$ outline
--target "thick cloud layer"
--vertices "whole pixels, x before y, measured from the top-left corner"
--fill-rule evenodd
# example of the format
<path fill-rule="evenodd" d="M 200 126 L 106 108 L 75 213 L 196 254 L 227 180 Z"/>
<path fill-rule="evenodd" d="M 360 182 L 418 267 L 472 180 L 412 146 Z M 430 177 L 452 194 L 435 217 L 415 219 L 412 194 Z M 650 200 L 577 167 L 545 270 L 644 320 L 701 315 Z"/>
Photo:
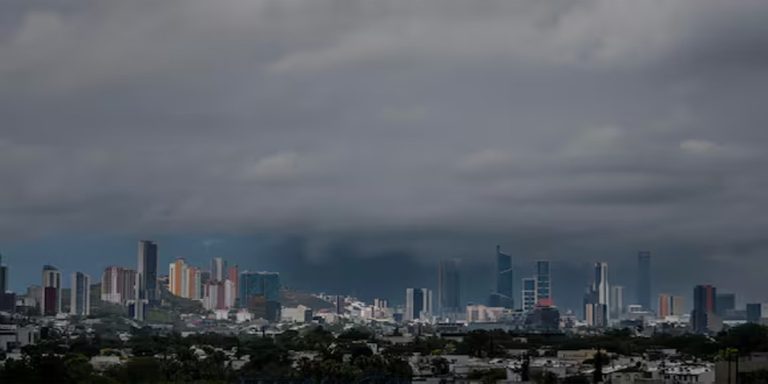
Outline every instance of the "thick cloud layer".
<path fill-rule="evenodd" d="M 762 213 L 768 206 L 766 167 L 768 70 L 768 4 L 763 1 L 464 1 L 297 1 L 293 0 L 45 1 L 13 0 L 0 3 L 0 239 L 11 240 L 72 232 L 133 234 L 180 233 L 295 233 L 320 238 L 351 237 L 407 246 L 418 254 L 471 254 L 477 245 L 502 241 L 528 252 L 587 261 L 620 256 L 609 253 L 641 248 L 686 250 L 665 256 L 686 265 L 733 260 L 745 266 L 762 266 L 768 220 Z M 761 287 L 757 276 L 745 276 L 750 288 Z"/>

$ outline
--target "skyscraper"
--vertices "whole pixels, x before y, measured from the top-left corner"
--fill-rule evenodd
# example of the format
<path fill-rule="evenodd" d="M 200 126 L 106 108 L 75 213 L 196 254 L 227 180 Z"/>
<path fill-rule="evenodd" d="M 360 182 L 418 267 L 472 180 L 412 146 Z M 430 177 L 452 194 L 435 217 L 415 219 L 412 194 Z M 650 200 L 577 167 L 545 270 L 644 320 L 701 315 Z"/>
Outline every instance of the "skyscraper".
<path fill-rule="evenodd" d="M 438 312 L 440 315 L 453 314 L 461 312 L 460 303 L 460 286 L 459 263 L 459 259 L 452 259 L 448 260 L 443 260 L 439 263 L 438 272 Z"/>
<path fill-rule="evenodd" d="M 598 301 L 597 293 L 592 285 L 586 288 L 583 299 L 584 319 L 588 326 L 599 327 L 606 326 L 607 306 L 603 304 L 599 304 Z"/>
<path fill-rule="evenodd" d="M 610 293 L 608 279 L 608 264 L 604 262 L 595 263 L 594 270 L 595 275 L 594 278 L 593 288 L 597 294 L 597 299 L 599 304 L 603 304 L 608 305 L 609 303 Z"/>
<path fill-rule="evenodd" d="M 584 308 L 585 319 L 590 326 L 600 327 L 604 327 L 608 325 L 608 321 L 610 317 L 609 311 L 610 297 L 610 291 L 608 281 L 607 263 L 599 262 L 594 264 L 594 279 L 592 285 L 588 288 L 584 298 Z"/>
<path fill-rule="evenodd" d="M 238 265 L 228 267 L 228 279 L 232 282 L 234 290 L 234 299 L 236 303 L 239 298 L 239 269 Z"/>
<path fill-rule="evenodd" d="M 71 296 L 70 305 L 70 314 L 78 316 L 88 316 L 90 313 L 90 277 L 82 272 L 76 272 L 72 274 L 72 283 L 70 292 Z"/>
<path fill-rule="evenodd" d="M 211 262 L 211 279 L 217 281 L 222 281 L 222 282 L 226 280 L 228 276 L 227 264 L 225 260 L 220 257 L 214 257 Z"/>
<path fill-rule="evenodd" d="M 676 295 L 671 297 L 671 305 L 670 309 L 671 315 L 676 316 L 682 316 L 684 313 L 684 297 L 682 296 Z"/>
<path fill-rule="evenodd" d="M 342 295 L 336 295 L 335 300 L 335 306 L 336 314 L 339 315 L 343 315 L 345 312 L 345 297 Z"/>
<path fill-rule="evenodd" d="M 716 311 L 716 288 L 711 285 L 697 285 L 694 289 L 694 308 L 691 315 L 692 330 L 696 333 L 707 333 L 713 330 L 712 323 L 715 317 Z"/>
<path fill-rule="evenodd" d="M 496 259 L 497 263 L 496 276 L 497 280 L 496 291 L 492 297 L 497 298 L 491 301 L 499 301 L 490 303 L 491 306 L 497 306 L 509 308 L 514 308 L 514 276 L 512 266 L 512 260 L 511 256 L 501 252 L 499 244 L 496 248 Z"/>
<path fill-rule="evenodd" d="M 735 309 L 735 300 L 736 302 L 735 294 L 731 293 L 721 293 L 716 295 L 716 312 L 720 317 L 724 317 L 731 311 Z"/>
<path fill-rule="evenodd" d="M 757 324 L 764 324 L 765 320 L 764 319 L 768 318 L 768 304 L 764 303 L 747 303 L 746 306 L 746 310 L 747 322 Z"/>
<path fill-rule="evenodd" d="M 182 290 L 182 296 L 189 299 L 197 300 L 201 298 L 199 294 L 201 290 L 200 288 L 201 284 L 201 272 L 198 267 L 191 266 L 187 266 L 186 271 L 186 275 L 185 284 Z"/>
<path fill-rule="evenodd" d="M 408 321 L 423 320 L 427 321 L 431 319 L 432 301 L 432 294 L 431 290 L 424 288 L 406 288 L 406 305 L 404 317 L 404 320 Z"/>
<path fill-rule="evenodd" d="M 5 293 L 8 289 L 8 267 L 3 264 L 2 261 L 2 254 L 0 254 L 0 294 L 1 294 Z"/>
<path fill-rule="evenodd" d="M 61 295 L 61 274 L 56 267 L 50 265 L 46 265 L 43 267 L 42 278 L 43 282 L 42 287 L 41 311 L 44 316 L 51 316 L 55 315 L 61 311 L 61 304 L 62 300 Z"/>
<path fill-rule="evenodd" d="M 522 298 L 521 296 L 522 310 L 528 312 L 533 311 L 537 303 L 537 278 L 533 277 L 523 278 L 522 281 Z"/>
<path fill-rule="evenodd" d="M 550 261 L 541 260 L 537 262 L 536 285 L 536 303 L 538 304 L 553 305 L 551 289 Z"/>
<path fill-rule="evenodd" d="M 135 300 L 136 271 L 132 269 L 127 269 L 115 266 L 110 266 L 105 268 L 101 280 L 101 300 L 118 304 L 124 304 L 129 300 Z"/>
<path fill-rule="evenodd" d="M 183 292 L 186 287 L 187 289 L 188 282 L 186 281 L 188 276 L 187 273 L 187 266 L 183 258 L 179 258 L 169 265 L 169 286 L 168 288 L 170 293 L 177 296 L 184 297 Z"/>
<path fill-rule="evenodd" d="M 663 319 L 672 314 L 672 310 L 671 298 L 669 294 L 659 294 L 657 315 L 659 319 Z"/>
<path fill-rule="evenodd" d="M 610 305 L 609 307 L 610 317 L 617 319 L 623 314 L 624 310 L 624 287 L 622 286 L 615 285 L 610 287 L 611 294 L 610 295 Z"/>
<path fill-rule="evenodd" d="M 279 319 L 280 303 L 280 283 L 279 274 L 274 272 L 253 272 L 245 271 L 240 274 L 239 285 L 240 306 L 251 309 L 253 311 L 263 311 L 267 320 L 274 321 Z"/>
<path fill-rule="evenodd" d="M 150 304 L 156 303 L 159 298 L 157 282 L 158 254 L 157 243 L 147 240 L 139 241 L 138 254 L 138 260 L 136 292 L 136 300 L 143 300 Z"/>
<path fill-rule="evenodd" d="M 651 304 L 651 253 L 648 251 L 642 251 L 638 253 L 637 287 L 637 303 L 641 305 L 644 310 L 652 311 Z"/>

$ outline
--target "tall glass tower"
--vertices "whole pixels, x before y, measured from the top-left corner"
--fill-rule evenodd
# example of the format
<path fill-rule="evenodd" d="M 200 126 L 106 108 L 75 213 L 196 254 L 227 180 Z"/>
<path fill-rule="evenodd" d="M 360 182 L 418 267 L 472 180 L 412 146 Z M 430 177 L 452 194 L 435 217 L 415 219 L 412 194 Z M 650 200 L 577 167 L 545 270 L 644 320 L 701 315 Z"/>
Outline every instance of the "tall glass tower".
<path fill-rule="evenodd" d="M 494 303 L 498 306 L 509 308 L 514 308 L 514 275 L 512 267 L 512 259 L 510 255 L 501 252 L 499 244 L 496 248 L 496 255 L 497 267 L 496 274 L 497 282 L 495 295 L 497 303 Z"/>
<path fill-rule="evenodd" d="M 458 259 L 442 260 L 438 267 L 438 310 L 440 315 L 453 314 L 461 311 L 460 302 L 460 284 L 459 263 Z"/>
<path fill-rule="evenodd" d="M 142 240 L 139 244 L 137 266 L 137 282 L 136 286 L 137 296 L 136 300 L 145 300 L 151 304 L 157 303 L 159 299 L 157 280 L 158 258 L 157 245 L 154 241 Z"/>

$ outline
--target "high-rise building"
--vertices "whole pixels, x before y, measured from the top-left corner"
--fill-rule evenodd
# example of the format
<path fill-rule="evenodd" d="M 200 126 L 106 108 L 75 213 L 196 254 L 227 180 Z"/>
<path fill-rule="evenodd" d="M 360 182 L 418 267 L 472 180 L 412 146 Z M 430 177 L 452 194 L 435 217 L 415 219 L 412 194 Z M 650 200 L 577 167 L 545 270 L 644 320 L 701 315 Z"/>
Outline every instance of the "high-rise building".
<path fill-rule="evenodd" d="M 239 269 L 238 265 L 228 267 L 228 279 L 232 282 L 234 290 L 234 299 L 236 303 L 239 298 Z"/>
<path fill-rule="evenodd" d="M 211 262 L 211 279 L 217 281 L 225 281 L 228 276 L 227 263 L 223 258 L 219 257 L 214 257 Z"/>
<path fill-rule="evenodd" d="M 522 310 L 526 312 L 531 312 L 535 307 L 537 303 L 537 278 L 533 277 L 527 278 L 522 278 L 522 295 L 521 300 L 522 306 Z"/>
<path fill-rule="evenodd" d="M 735 300 L 736 302 L 735 294 L 731 293 L 720 293 L 716 295 L 716 302 L 715 306 L 716 308 L 716 312 L 721 318 L 726 316 L 729 311 L 733 311 L 735 308 Z"/>
<path fill-rule="evenodd" d="M 188 289 L 187 272 L 187 266 L 183 258 L 179 258 L 169 264 L 169 286 L 168 288 L 170 293 L 177 296 L 184 297 L 183 290 Z"/>
<path fill-rule="evenodd" d="M 269 301 L 275 301 L 279 302 L 279 294 L 280 286 L 279 273 L 273 272 L 255 272 L 243 271 L 240 276 L 240 296 L 244 299 L 244 303 L 248 303 L 249 299 L 255 296 L 263 296 Z"/>
<path fill-rule="evenodd" d="M 61 272 L 55 267 L 50 265 L 46 265 L 43 267 L 42 278 L 43 281 L 42 288 L 41 313 L 45 316 L 52 316 L 61 312 L 61 304 L 62 300 L 61 293 Z"/>
<path fill-rule="evenodd" d="M 717 319 L 716 298 L 716 288 L 711 285 L 697 285 L 694 289 L 694 308 L 691 315 L 692 330 L 696 333 L 707 333 L 713 331 L 713 320 Z"/>
<path fill-rule="evenodd" d="M 682 296 L 676 295 L 671 297 L 671 307 L 670 309 L 671 315 L 676 316 L 682 316 L 684 313 L 684 297 Z"/>
<path fill-rule="evenodd" d="M 345 297 L 342 295 L 336 295 L 335 300 L 335 313 L 338 315 L 343 315 L 345 312 Z"/>
<path fill-rule="evenodd" d="M 224 288 L 224 298 L 225 308 L 233 308 L 236 304 L 237 292 L 234 283 L 228 279 L 223 282 Z"/>
<path fill-rule="evenodd" d="M 608 264 L 604 262 L 595 263 L 594 270 L 594 279 L 593 288 L 597 295 L 597 302 L 600 304 L 608 305 L 610 301 L 610 292 L 608 280 Z"/>
<path fill-rule="evenodd" d="M 240 306 L 245 307 L 258 314 L 270 321 L 277 321 L 280 317 L 280 283 L 279 274 L 274 272 L 254 272 L 244 271 L 240 274 L 239 283 L 239 288 Z"/>
<path fill-rule="evenodd" d="M 762 324 L 766 321 L 764 319 L 768 318 L 768 304 L 764 303 L 747 303 L 746 306 L 746 312 L 747 322 L 757 324 Z"/>
<path fill-rule="evenodd" d="M 514 275 L 512 267 L 512 260 L 511 256 L 502 252 L 500 246 L 497 244 L 496 251 L 496 280 L 496 290 L 492 296 L 492 301 L 489 305 L 508 308 L 514 308 Z"/>
<path fill-rule="evenodd" d="M 388 308 L 388 301 L 387 299 L 375 298 L 374 301 L 374 307 L 377 309 L 384 309 Z"/>
<path fill-rule="evenodd" d="M 185 284 L 182 290 L 182 296 L 189 299 L 197 300 L 201 299 L 200 293 L 201 279 L 201 272 L 198 267 L 191 266 L 187 266 L 186 271 L 186 279 Z"/>
<path fill-rule="evenodd" d="M 136 279 L 137 279 L 136 290 L 136 299 L 140 301 L 143 300 L 149 304 L 153 304 L 158 302 L 159 297 L 157 281 L 158 255 L 158 248 L 155 242 L 147 240 L 140 240 L 138 248 L 138 265 Z"/>
<path fill-rule="evenodd" d="M 169 265 L 169 280 L 168 287 L 171 294 L 181 297 L 196 300 L 201 298 L 201 283 L 200 279 L 201 273 L 199 269 L 186 263 L 183 258 L 179 258 Z"/>
<path fill-rule="evenodd" d="M 449 260 L 443 260 L 439 263 L 438 272 L 438 311 L 439 315 L 454 314 L 461 312 L 460 303 L 460 284 L 459 259 L 451 259 Z"/>
<path fill-rule="evenodd" d="M 90 315 L 90 306 L 91 302 L 90 297 L 90 277 L 82 272 L 76 272 L 72 274 L 72 283 L 70 292 L 71 296 L 70 305 L 70 314 L 78 316 L 86 316 Z"/>
<path fill-rule="evenodd" d="M 607 326 L 608 310 L 608 305 L 599 303 L 598 298 L 598 294 L 591 285 L 585 291 L 583 302 L 584 314 L 584 319 L 588 326 L 597 327 L 603 327 Z"/>
<path fill-rule="evenodd" d="M 638 253 L 637 287 L 637 303 L 642 306 L 645 311 L 652 311 L 651 304 L 651 253 L 648 251 L 642 251 Z"/>
<path fill-rule="evenodd" d="M 584 298 L 584 315 L 588 325 L 598 327 L 604 327 L 608 325 L 610 315 L 609 307 L 611 303 L 610 294 L 610 287 L 608 281 L 608 267 L 606 262 L 597 262 L 594 266 L 594 279 L 592 284 L 587 289 Z"/>
<path fill-rule="evenodd" d="M 226 309 L 230 307 L 227 301 L 227 294 L 231 294 L 231 282 L 229 285 L 224 281 L 212 280 L 205 284 L 205 295 L 203 301 L 204 307 L 209 310 L 213 310 Z"/>
<path fill-rule="evenodd" d="M 132 269 L 128 269 L 115 266 L 110 266 L 105 268 L 101 280 L 101 300 L 118 304 L 124 304 L 129 300 L 135 300 L 136 271 Z"/>
<path fill-rule="evenodd" d="M 8 267 L 2 263 L 2 254 L 0 254 L 0 294 L 1 294 L 5 293 L 8 289 Z"/>
<path fill-rule="evenodd" d="M 414 321 L 418 320 L 427 321 L 431 320 L 432 308 L 432 291 L 425 288 L 406 288 L 406 304 L 404 320 L 409 321 Z"/>
<path fill-rule="evenodd" d="M 658 309 L 657 314 L 658 318 L 663 319 L 672 314 L 672 307 L 671 298 L 669 294 L 660 294 L 658 302 Z"/>
<path fill-rule="evenodd" d="M 610 303 L 609 308 L 610 317 L 617 319 L 623 314 L 624 310 L 624 287 L 622 286 L 615 285 L 610 287 L 611 293 L 609 299 Z"/>
<path fill-rule="evenodd" d="M 552 298 L 551 285 L 550 262 L 545 260 L 539 260 L 536 265 L 537 270 L 536 273 L 536 304 L 551 306 L 554 305 Z"/>
<path fill-rule="evenodd" d="M 119 292 L 119 288 L 121 285 L 120 279 L 122 278 L 121 268 L 116 266 L 109 266 L 104 269 L 101 280 L 101 292 L 100 297 L 102 301 L 114 303 L 122 303 L 122 296 Z"/>

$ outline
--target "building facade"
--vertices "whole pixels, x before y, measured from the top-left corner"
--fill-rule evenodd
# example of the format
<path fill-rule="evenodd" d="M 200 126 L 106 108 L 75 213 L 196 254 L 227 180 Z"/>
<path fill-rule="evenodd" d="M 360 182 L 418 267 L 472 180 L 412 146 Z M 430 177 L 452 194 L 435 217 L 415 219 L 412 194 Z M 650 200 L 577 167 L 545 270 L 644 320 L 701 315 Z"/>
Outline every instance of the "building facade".
<path fill-rule="evenodd" d="M 438 313 L 442 316 L 458 313 L 462 310 L 460 303 L 460 297 L 461 293 L 460 284 L 459 259 L 451 259 L 449 260 L 443 260 L 439 263 L 438 272 Z"/>
<path fill-rule="evenodd" d="M 2 254 L 0 254 L 0 294 L 1 294 L 5 293 L 8 289 L 9 282 L 8 281 L 8 267 L 4 264 L 2 262 Z"/>
<path fill-rule="evenodd" d="M 211 279 L 217 281 L 224 281 L 227 279 L 228 275 L 227 262 L 221 257 L 214 257 L 211 261 Z"/>
<path fill-rule="evenodd" d="M 694 308 L 691 314 L 691 324 L 692 328 L 695 333 L 708 333 L 716 330 L 714 326 L 717 317 L 716 298 L 716 288 L 711 285 L 697 285 L 694 289 Z"/>
<path fill-rule="evenodd" d="M 46 265 L 43 267 L 42 278 L 43 282 L 42 286 L 41 313 L 45 316 L 52 316 L 61 312 L 62 305 L 61 288 L 61 272 L 55 267 L 50 265 Z"/>
<path fill-rule="evenodd" d="M 500 246 L 497 244 L 496 251 L 496 291 L 491 295 L 491 299 L 489 301 L 489 306 L 496 307 L 514 308 L 514 272 L 512 266 L 512 260 L 511 256 L 502 252 Z"/>
<path fill-rule="evenodd" d="M 609 310 L 610 314 L 610 317 L 616 319 L 620 318 L 624 311 L 624 286 L 615 285 L 610 287 L 611 294 L 609 298 L 610 302 Z"/>
<path fill-rule="evenodd" d="M 138 246 L 136 286 L 136 300 L 141 301 L 145 301 L 149 304 L 156 304 L 159 300 L 159 294 L 157 278 L 158 260 L 158 248 L 155 242 L 147 240 L 140 240 Z"/>
<path fill-rule="evenodd" d="M 432 310 L 432 291 L 426 288 L 406 288 L 406 305 L 404 317 L 404 320 L 409 321 L 415 321 L 419 320 L 423 321 L 427 321 L 431 320 Z"/>
<path fill-rule="evenodd" d="M 90 289 L 90 276 L 81 272 L 76 272 L 72 274 L 72 283 L 70 293 L 71 297 L 70 304 L 70 314 L 77 316 L 86 316 L 90 315 L 91 300 Z"/>
<path fill-rule="evenodd" d="M 263 312 L 266 319 L 272 321 L 279 320 L 280 300 L 280 281 L 279 274 L 275 272 L 253 272 L 245 271 L 240 274 L 239 283 L 239 288 L 240 306 L 255 311 Z"/>
<path fill-rule="evenodd" d="M 523 278 L 522 281 L 521 302 L 523 311 L 528 312 L 533 311 L 537 303 L 537 278 L 533 277 Z"/>

